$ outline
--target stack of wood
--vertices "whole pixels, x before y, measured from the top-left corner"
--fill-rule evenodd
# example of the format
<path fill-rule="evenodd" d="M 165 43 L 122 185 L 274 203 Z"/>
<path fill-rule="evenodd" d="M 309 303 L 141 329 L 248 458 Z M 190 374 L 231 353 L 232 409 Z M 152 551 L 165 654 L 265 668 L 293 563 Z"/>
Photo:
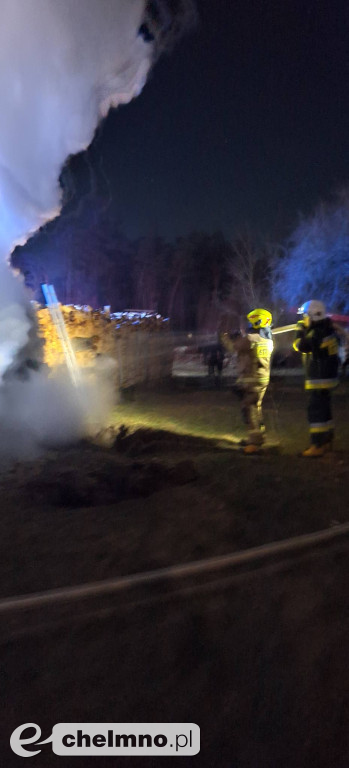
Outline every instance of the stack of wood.
<path fill-rule="evenodd" d="M 62 305 L 61 309 L 68 335 L 72 343 L 78 365 L 84 368 L 91 368 L 107 359 L 116 361 L 115 376 L 117 386 L 125 388 L 143 382 L 155 381 L 171 375 L 173 346 L 168 322 L 156 314 L 129 312 L 113 314 L 84 307 L 66 306 Z M 65 364 L 64 352 L 57 332 L 48 309 L 37 307 L 39 335 L 44 340 L 44 362 L 53 370 Z"/>

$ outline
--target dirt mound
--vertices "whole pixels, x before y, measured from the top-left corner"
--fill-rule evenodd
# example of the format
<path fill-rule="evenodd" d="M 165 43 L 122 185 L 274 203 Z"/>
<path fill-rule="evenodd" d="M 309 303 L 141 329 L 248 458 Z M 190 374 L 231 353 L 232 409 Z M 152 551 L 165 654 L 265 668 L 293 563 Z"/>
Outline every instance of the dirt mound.
<path fill-rule="evenodd" d="M 108 448 L 85 441 L 66 450 L 54 452 L 48 458 L 18 466 L 2 479 L 2 491 L 9 496 L 14 487 L 29 506 L 41 506 L 45 505 L 70 508 L 87 507 L 117 503 L 129 498 L 146 497 L 168 486 L 185 484 L 196 480 L 199 474 L 195 462 L 189 459 L 180 460 L 164 458 L 157 458 L 154 454 L 154 447 L 159 445 L 159 454 L 166 456 L 168 445 L 172 446 L 172 440 L 164 435 L 163 440 L 159 433 L 152 434 L 152 430 L 139 430 L 131 435 L 120 429 L 113 444 Z M 147 459 L 141 457 L 147 451 L 153 454 Z M 185 441 L 180 441 L 180 446 L 185 447 Z"/>
<path fill-rule="evenodd" d="M 162 455 L 166 453 L 177 453 L 195 451 L 204 451 L 211 450 L 216 447 L 216 441 L 196 437 L 189 435 L 183 435 L 163 430 L 147 429 L 142 428 L 130 433 L 126 428 L 122 426 L 119 431 L 115 439 L 114 446 L 115 449 L 130 456 L 137 456 L 147 453 L 153 453 L 160 452 Z"/>

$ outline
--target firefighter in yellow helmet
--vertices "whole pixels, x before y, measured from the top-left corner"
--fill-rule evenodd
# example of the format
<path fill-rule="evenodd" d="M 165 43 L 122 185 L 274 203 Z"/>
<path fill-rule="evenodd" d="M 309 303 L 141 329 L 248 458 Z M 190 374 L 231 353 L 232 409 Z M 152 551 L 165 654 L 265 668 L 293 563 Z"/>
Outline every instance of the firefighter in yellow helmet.
<path fill-rule="evenodd" d="M 248 325 L 245 334 L 235 333 L 230 335 L 233 350 L 236 354 L 237 372 L 237 378 L 234 390 L 240 399 L 242 416 L 248 432 L 247 439 L 242 441 L 245 455 L 259 452 L 264 441 L 264 434 L 265 430 L 262 412 L 262 403 L 270 378 L 271 359 L 273 350 L 273 343 L 271 330 L 272 316 L 268 310 L 259 308 L 253 310 L 247 315 Z"/>

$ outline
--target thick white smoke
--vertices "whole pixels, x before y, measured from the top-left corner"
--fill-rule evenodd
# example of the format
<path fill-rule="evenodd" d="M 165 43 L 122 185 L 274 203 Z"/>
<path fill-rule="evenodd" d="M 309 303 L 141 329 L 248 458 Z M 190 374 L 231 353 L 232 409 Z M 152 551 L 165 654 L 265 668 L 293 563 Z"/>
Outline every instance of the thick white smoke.
<path fill-rule="evenodd" d="M 145 9 L 145 0 L 1 0 L 0 53 L 0 196 L 1 203 L 0 248 L 5 254 L 18 242 L 59 210 L 60 194 L 58 179 L 61 168 L 68 155 L 79 151 L 91 142 L 99 118 L 107 112 L 110 106 L 126 102 L 138 94 L 143 86 L 151 63 L 152 47 L 137 34 Z"/>
<path fill-rule="evenodd" d="M 91 141 L 99 119 L 106 114 L 110 106 L 127 102 L 139 93 L 145 82 L 153 56 L 153 44 L 145 41 L 138 33 L 145 11 L 146 0 L 0 0 L 1 19 L 0 32 L 0 348 L 0 432 L 5 429 L 6 439 L 17 436 L 23 447 L 54 434 L 59 429 L 61 439 L 78 433 L 81 426 L 71 387 L 63 391 L 36 372 L 29 372 L 26 382 L 6 377 L 16 356 L 28 342 L 32 327 L 30 308 L 21 282 L 11 274 L 6 262 L 15 244 L 25 241 L 29 234 L 59 212 L 61 195 L 58 179 L 62 166 L 69 155 L 85 148 Z"/>

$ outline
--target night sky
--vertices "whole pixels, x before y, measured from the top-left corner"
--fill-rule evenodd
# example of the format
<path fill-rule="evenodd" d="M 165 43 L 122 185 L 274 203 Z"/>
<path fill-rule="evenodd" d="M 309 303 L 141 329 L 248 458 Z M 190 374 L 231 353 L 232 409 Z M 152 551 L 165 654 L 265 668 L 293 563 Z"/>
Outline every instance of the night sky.
<path fill-rule="evenodd" d="M 349 70 L 349 5 L 339 0 L 198 0 L 199 22 L 197 29 L 178 44 L 172 55 L 160 58 L 141 96 L 130 104 L 112 112 L 99 130 L 90 154 L 95 165 L 103 168 L 115 215 L 125 233 L 132 237 L 156 233 L 171 239 L 194 230 L 214 231 L 221 229 L 228 238 L 247 226 L 269 236 L 284 237 L 296 222 L 299 213 L 308 214 L 321 198 L 328 199 L 337 188 L 349 181 L 349 117 L 348 94 Z"/>

